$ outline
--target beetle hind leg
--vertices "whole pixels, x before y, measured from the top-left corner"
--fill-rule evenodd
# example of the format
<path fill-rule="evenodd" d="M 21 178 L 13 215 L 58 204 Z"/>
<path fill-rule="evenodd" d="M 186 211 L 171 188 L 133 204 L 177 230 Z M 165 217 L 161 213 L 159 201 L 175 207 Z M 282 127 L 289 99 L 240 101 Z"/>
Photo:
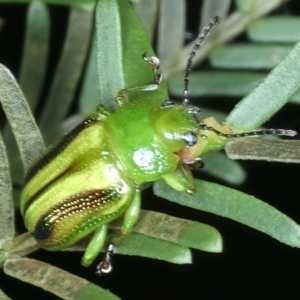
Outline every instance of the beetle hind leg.
<path fill-rule="evenodd" d="M 112 265 L 112 257 L 114 253 L 115 246 L 117 246 L 122 240 L 125 236 L 131 232 L 138 219 L 140 211 L 141 201 L 141 195 L 140 191 L 137 191 L 131 203 L 127 209 L 124 214 L 123 222 L 120 233 L 113 236 L 109 239 L 109 242 L 106 248 L 104 257 L 97 267 L 96 271 L 96 275 L 101 276 L 102 274 L 106 274 L 111 272 L 113 268 Z M 94 234 L 93 239 L 97 240 L 97 247 L 102 248 L 105 242 L 107 233 L 107 225 L 105 225 Z M 96 259 L 94 256 L 92 260 Z"/>
<path fill-rule="evenodd" d="M 111 243 L 107 246 L 105 255 L 102 261 L 98 264 L 95 274 L 99 276 L 103 275 L 101 274 L 106 274 L 111 272 L 113 268 L 112 265 L 112 257 L 114 253 L 114 245 Z"/>

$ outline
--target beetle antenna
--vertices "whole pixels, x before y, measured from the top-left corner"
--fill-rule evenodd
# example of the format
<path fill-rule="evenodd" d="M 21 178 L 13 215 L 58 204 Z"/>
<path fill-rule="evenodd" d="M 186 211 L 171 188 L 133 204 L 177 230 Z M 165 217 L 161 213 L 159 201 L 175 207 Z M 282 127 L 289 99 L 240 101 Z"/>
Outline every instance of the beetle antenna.
<path fill-rule="evenodd" d="M 210 21 L 208 25 L 204 27 L 198 36 L 195 43 L 193 48 L 189 56 L 184 74 L 184 89 L 182 99 L 182 103 L 183 105 L 187 105 L 189 101 L 187 97 L 188 89 L 189 78 L 189 74 L 191 70 L 192 61 L 195 56 L 197 51 L 200 47 L 202 44 L 204 40 L 219 23 L 221 19 L 217 16 L 210 20 Z"/>
<path fill-rule="evenodd" d="M 212 127 L 208 126 L 204 123 L 199 123 L 198 127 L 204 130 L 206 130 L 214 132 L 219 136 L 227 137 L 228 138 L 235 138 L 251 136 L 268 135 L 287 136 L 293 136 L 297 135 L 297 132 L 293 130 L 277 129 L 266 129 L 256 130 L 248 132 L 239 133 L 235 134 L 226 134 L 221 132 L 217 130 Z"/>

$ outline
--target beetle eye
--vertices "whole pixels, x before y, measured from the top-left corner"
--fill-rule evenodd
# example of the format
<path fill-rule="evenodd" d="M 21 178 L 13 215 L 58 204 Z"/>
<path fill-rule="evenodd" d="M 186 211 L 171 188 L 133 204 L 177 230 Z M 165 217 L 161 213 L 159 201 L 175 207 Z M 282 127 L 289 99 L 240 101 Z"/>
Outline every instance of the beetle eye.
<path fill-rule="evenodd" d="M 163 102 L 161 106 L 163 108 L 167 108 L 175 106 L 175 102 L 174 102 L 170 100 L 167 100 Z"/>
<path fill-rule="evenodd" d="M 194 146 L 197 142 L 197 135 L 191 132 L 189 132 L 185 134 L 182 137 L 183 139 L 189 147 L 190 147 Z"/>

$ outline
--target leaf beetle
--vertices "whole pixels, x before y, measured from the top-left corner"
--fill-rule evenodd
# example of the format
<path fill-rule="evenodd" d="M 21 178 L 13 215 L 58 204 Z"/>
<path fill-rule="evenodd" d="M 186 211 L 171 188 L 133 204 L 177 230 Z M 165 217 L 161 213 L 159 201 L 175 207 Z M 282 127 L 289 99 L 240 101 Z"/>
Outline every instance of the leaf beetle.
<path fill-rule="evenodd" d="M 195 190 L 191 168 L 202 166 L 200 155 L 210 150 L 210 145 L 205 138 L 209 133 L 218 136 L 218 146 L 214 145 L 214 149 L 223 147 L 228 137 L 235 137 L 264 134 L 293 135 L 295 132 L 280 130 L 256 131 L 234 135 L 226 125 L 221 125 L 212 119 L 200 122 L 197 115 L 200 111 L 197 107 L 189 105 L 188 94 L 188 78 L 193 58 L 204 39 L 219 22 L 219 18 L 215 17 L 200 33 L 188 59 L 184 77 L 184 88 L 182 104 L 176 104 L 168 99 L 160 105 L 143 101 L 128 102 L 127 97 L 133 91 L 150 91 L 158 88 L 162 78 L 158 58 L 143 56 L 144 61 L 153 69 L 153 81 L 148 85 L 121 90 L 116 97 L 119 109 L 112 114 L 103 106 L 98 106 L 96 113 L 90 116 L 69 133 L 48 148 L 46 152 L 32 167 L 26 176 L 24 188 L 21 197 L 21 210 L 27 229 L 44 249 L 55 251 L 67 248 L 88 235 L 94 233 L 82 259 L 82 264 L 87 267 L 94 261 L 105 245 L 109 223 L 123 215 L 124 220 L 119 236 L 109 240 L 105 256 L 97 268 L 97 274 L 107 273 L 112 270 L 111 257 L 114 250 L 113 244 L 120 237 L 129 234 L 138 219 L 141 199 L 141 188 L 144 184 L 161 179 L 178 191 L 192 195 Z"/>

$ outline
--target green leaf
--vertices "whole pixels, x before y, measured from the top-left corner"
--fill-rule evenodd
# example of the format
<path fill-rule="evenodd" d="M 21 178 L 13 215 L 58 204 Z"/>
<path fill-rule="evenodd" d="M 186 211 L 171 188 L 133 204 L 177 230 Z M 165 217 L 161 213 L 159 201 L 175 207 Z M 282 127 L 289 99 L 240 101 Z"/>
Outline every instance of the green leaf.
<path fill-rule="evenodd" d="M 25 173 L 27 172 L 34 162 L 44 149 L 44 145 L 42 137 L 33 117 L 27 102 L 15 79 L 9 70 L 4 66 L 0 64 L 0 98 L 2 106 L 15 136 L 20 151 Z"/>
<path fill-rule="evenodd" d="M 236 44 L 232 45 L 227 45 L 218 47 L 213 50 L 209 57 L 210 61 L 213 66 L 217 68 L 240 69 L 248 69 L 252 70 L 269 69 L 273 68 L 287 53 L 292 47 L 292 45 L 266 45 L 244 44 Z"/>
<path fill-rule="evenodd" d="M 20 71 L 19 82 L 21 88 L 29 104 L 32 111 L 34 111 L 43 86 L 46 71 L 48 54 L 48 50 L 50 35 L 50 18 L 47 5 L 39 1 L 30 2 L 27 13 L 25 42 L 24 45 L 21 69 Z"/>
<path fill-rule="evenodd" d="M 243 96 L 260 83 L 264 79 L 266 75 L 261 73 L 240 72 L 212 71 L 202 71 L 190 74 L 189 89 L 189 96 L 199 96 L 203 95 L 220 96 L 233 96 L 238 97 Z M 176 96 L 182 96 L 183 88 L 182 75 L 178 75 L 171 78 L 169 82 L 169 87 L 170 93 Z"/>
<path fill-rule="evenodd" d="M 87 53 L 91 35 L 93 22 L 93 11 L 85 11 L 74 8 L 72 8 L 70 12 L 68 23 L 68 28 L 61 56 L 57 66 L 55 74 L 46 102 L 45 106 L 39 120 L 39 127 L 44 136 L 50 138 L 57 135 L 57 129 L 68 112 L 75 94 L 78 82 L 80 78 Z"/>
<path fill-rule="evenodd" d="M 230 159 L 236 159 L 259 160 L 266 160 L 269 162 L 299 163 L 300 163 L 300 141 L 290 140 L 281 140 L 277 141 L 271 140 L 241 139 L 233 140 L 228 142 L 225 147 L 226 153 Z"/>
<path fill-rule="evenodd" d="M 63 5 L 67 5 L 69 6 L 78 8 L 83 9 L 88 11 L 92 11 L 94 8 L 96 0 L 40 0 L 48 4 Z M 32 0 L 0 0 L 0 3 L 28 3 L 32 2 Z"/>
<path fill-rule="evenodd" d="M 177 62 L 183 47 L 185 31 L 185 1 L 181 0 L 165 0 L 160 2 L 159 22 L 158 31 L 158 44 L 157 46 L 158 56 L 161 61 L 161 67 L 164 72 L 169 68 L 173 66 Z M 176 22 L 174 22 L 175 18 Z M 173 23 L 171 27 L 170 26 Z"/>
<path fill-rule="evenodd" d="M 100 102 L 99 89 L 98 91 L 97 85 L 98 81 L 96 67 L 96 49 L 95 36 L 94 36 L 91 47 L 84 75 L 83 82 L 79 99 L 79 110 L 84 116 L 88 116 L 90 114 L 94 113 L 97 106 Z"/>
<path fill-rule="evenodd" d="M 220 233 L 212 226 L 201 223 L 183 219 L 156 212 L 142 210 L 137 223 L 130 234 L 115 244 L 115 253 L 128 255 L 132 255 L 145 257 L 162 260 L 172 263 L 181 264 L 187 264 L 192 262 L 191 257 L 190 248 L 196 249 L 209 252 L 218 253 L 222 251 L 222 238 Z M 89 236 L 75 245 L 68 248 L 67 251 L 85 251 L 90 239 Z M 118 219 L 109 224 L 109 228 L 116 234 L 120 232 L 122 225 L 122 219 Z"/>
<path fill-rule="evenodd" d="M 300 17 L 284 16 L 272 16 L 270 17 L 262 18 L 257 20 L 250 24 L 247 31 L 249 38 L 255 41 L 264 42 L 264 43 L 268 42 L 272 42 L 289 43 L 296 42 L 300 40 Z"/>
<path fill-rule="evenodd" d="M 14 259 L 8 259 L 5 263 L 4 268 L 4 272 L 9 275 L 22 281 L 30 283 L 56 295 L 63 299 L 74 299 L 78 300 L 95 299 L 115 300 L 119 298 L 111 293 L 94 284 L 93 284 L 86 280 L 51 265 L 36 260 L 25 258 L 18 258 Z"/>
<path fill-rule="evenodd" d="M 173 189 L 161 181 L 154 184 L 154 191 L 156 195 L 179 204 L 219 215 L 234 220 L 263 232 L 280 241 L 288 245 L 295 247 L 300 247 L 300 227 L 291 219 L 273 207 L 252 196 L 243 193 L 239 191 L 216 184 L 198 180 L 196 182 L 197 192 L 192 196 L 188 196 Z"/>
<path fill-rule="evenodd" d="M 21 89 L 24 94 L 32 112 L 34 113 L 44 82 L 47 64 L 49 40 L 50 36 L 50 19 L 47 5 L 39 1 L 34 1 L 29 4 L 26 17 L 26 29 L 20 73 L 18 81 Z M 12 172 L 12 181 L 16 184 L 22 184 L 24 179 L 20 156 L 17 145 L 10 126 L 7 122 L 4 128 L 3 133 L 3 138 L 6 146 L 9 150 L 8 154 Z"/>
<path fill-rule="evenodd" d="M 158 12 L 158 7 L 159 1 L 157 0 L 145 0 L 141 1 L 133 1 L 132 4 L 142 23 L 144 27 L 148 37 L 151 41 L 153 41 L 155 33 L 156 24 Z"/>
<path fill-rule="evenodd" d="M 248 95 L 242 99 L 229 115 L 226 122 L 228 125 L 234 128 L 245 131 L 251 130 L 257 128 L 268 120 L 279 110 L 286 104 L 293 95 L 300 87 L 300 42 L 298 42 L 284 59 L 275 67 L 264 81 L 259 85 Z"/>
<path fill-rule="evenodd" d="M 9 253 L 5 251 L 0 251 L 0 268 L 2 268 L 5 262 L 9 257 Z"/>
<path fill-rule="evenodd" d="M 222 239 L 220 234 L 216 229 L 211 226 L 201 223 L 183 219 L 156 212 L 148 211 L 142 211 L 138 221 L 134 228 L 134 232 L 140 233 L 159 240 L 170 242 L 204 251 L 215 252 L 222 252 Z M 152 225 L 155 224 L 155 227 Z"/>
<path fill-rule="evenodd" d="M 206 57 L 212 49 L 212 48 L 230 41 L 235 37 L 245 31 L 245 28 L 254 20 L 264 15 L 269 13 L 277 7 L 282 4 L 282 0 L 259 0 L 259 3 L 251 13 L 244 15 L 239 12 L 235 12 L 223 20 L 216 30 L 217 34 L 213 34 L 206 39 L 204 44 L 201 46 L 201 50 L 195 57 L 193 61 L 193 66 L 195 66 L 205 59 Z M 177 63 L 173 68 L 164 73 L 164 78 L 169 78 L 172 74 L 176 74 L 181 71 L 185 69 L 187 59 L 191 51 L 194 44 L 194 41 L 185 46 Z"/>
<path fill-rule="evenodd" d="M 5 294 L 0 288 L 0 299 L 3 300 L 11 300 L 11 298 L 10 298 L 6 295 Z"/>
<path fill-rule="evenodd" d="M 98 2 L 96 9 L 96 33 L 97 55 L 98 89 L 99 87 L 101 102 L 105 105 L 113 112 L 116 108 L 115 99 L 119 91 L 125 88 L 136 87 L 142 85 L 143 86 L 151 82 L 153 75 L 151 68 L 142 60 L 142 55 L 146 52 L 148 56 L 153 56 L 154 54 L 149 41 L 141 23 L 137 15 L 128 1 L 120 0 L 102 0 Z M 160 103 L 168 98 L 166 87 L 163 83 L 157 91 L 143 92 L 143 101 L 156 101 Z M 136 99 L 133 92 L 130 96 L 130 101 L 140 98 L 140 93 Z"/>
<path fill-rule="evenodd" d="M 290 101 L 290 102 L 298 104 L 300 104 L 300 90 L 297 90 L 296 92 L 292 97 Z"/>
<path fill-rule="evenodd" d="M 183 219 L 156 212 L 142 210 L 139 217 L 138 221 L 133 230 L 133 233 L 140 234 L 136 237 L 130 235 L 124 239 L 125 246 L 122 241 L 122 253 L 118 250 L 116 252 L 129 255 L 137 255 L 160 259 L 175 263 L 189 263 L 189 260 L 182 260 L 182 250 L 186 251 L 184 257 L 188 258 L 185 247 L 193 248 L 199 250 L 217 253 L 222 251 L 222 238 L 219 232 L 214 227 L 201 223 Z M 122 220 L 118 219 L 109 225 L 109 228 L 117 232 L 120 231 L 122 224 Z M 160 253 L 160 251 L 164 249 L 165 246 L 171 249 L 165 253 Z M 145 238 L 145 243 L 141 240 Z M 130 246 L 132 242 L 134 246 Z M 119 249 L 119 245 L 117 245 L 117 249 Z M 128 244 L 128 248 L 124 247 Z"/>
<path fill-rule="evenodd" d="M 204 0 L 202 4 L 201 10 L 200 13 L 200 23 L 198 29 L 199 33 L 205 27 L 214 16 L 219 16 L 222 20 L 226 19 L 230 8 L 231 2 L 231 0 L 221 0 L 223 1 L 215 0 Z M 218 28 L 215 28 L 212 34 L 218 34 L 220 30 L 220 27 L 216 27 Z"/>
<path fill-rule="evenodd" d="M 107 290 L 103 289 L 97 285 L 93 284 L 94 283 L 89 283 L 83 288 L 75 295 L 74 296 L 74 300 L 80 300 L 93 299 L 110 300 L 116 300 L 120 299 L 119 297 L 113 294 Z"/>
<path fill-rule="evenodd" d="M 12 181 L 11 183 L 9 164 L 5 149 L 5 147 L 0 134 L 0 250 L 2 249 L 2 245 L 8 240 L 12 240 L 15 234 L 14 221 L 14 210 L 12 192 Z"/>
<path fill-rule="evenodd" d="M 248 14 L 253 12 L 257 6 L 258 1 L 256 0 L 236 0 L 234 1 L 238 10 L 244 14 Z"/>
<path fill-rule="evenodd" d="M 173 263 L 180 264 L 188 264 L 192 263 L 192 259 L 190 249 L 187 247 L 176 244 L 169 242 L 156 239 L 151 237 L 136 233 L 132 233 L 124 239 L 122 239 L 121 243 L 116 246 L 116 253 L 128 255 L 133 255 L 145 257 L 162 260 Z"/>

